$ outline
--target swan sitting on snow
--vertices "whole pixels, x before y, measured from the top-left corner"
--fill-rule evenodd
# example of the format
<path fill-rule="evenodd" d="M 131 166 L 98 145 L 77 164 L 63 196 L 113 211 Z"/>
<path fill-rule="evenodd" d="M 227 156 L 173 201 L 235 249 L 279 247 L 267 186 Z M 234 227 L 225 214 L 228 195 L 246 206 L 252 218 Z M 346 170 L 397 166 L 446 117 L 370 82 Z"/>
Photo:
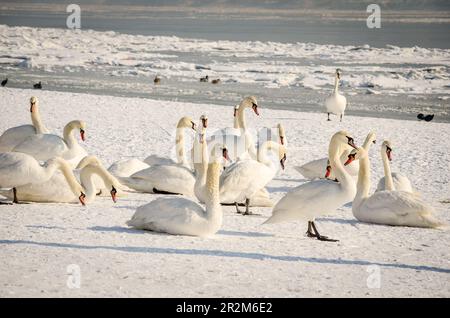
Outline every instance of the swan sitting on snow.
<path fill-rule="evenodd" d="M 30 110 L 32 125 L 23 125 L 7 129 L 0 137 L 0 152 L 7 152 L 12 151 L 13 148 L 21 143 L 28 137 L 37 134 L 45 134 L 49 132 L 42 122 L 41 119 L 38 105 L 38 101 L 37 97 L 30 97 Z"/>
<path fill-rule="evenodd" d="M 392 160 L 392 150 L 393 148 L 391 142 L 387 140 L 385 140 L 382 145 L 381 150 L 381 155 L 384 167 L 385 177 L 382 177 L 379 181 L 376 191 L 392 190 L 403 191 L 414 193 L 410 180 L 405 176 L 398 173 L 391 173 L 390 164 L 389 162 Z"/>
<path fill-rule="evenodd" d="M 434 209 L 426 203 L 419 197 L 409 192 L 402 191 L 390 190 L 376 192 L 372 195 L 369 194 L 370 188 L 370 161 L 366 149 L 359 148 L 350 154 L 348 161 L 360 159 L 360 167 L 357 186 L 357 193 L 352 205 L 352 211 L 355 217 L 362 222 L 400 226 L 422 227 L 433 228 L 444 226 L 445 225 L 434 217 Z M 392 180 L 388 180 L 388 184 L 392 184 Z M 385 176 L 390 179 L 390 175 Z"/>
<path fill-rule="evenodd" d="M 205 188 L 206 201 L 205 199 L 205 208 L 199 204 L 186 198 L 176 197 L 167 197 L 159 198 L 145 205 L 138 207 L 135 213 L 127 223 L 134 228 L 166 233 L 176 235 L 184 235 L 205 237 L 213 235 L 219 230 L 222 224 L 223 215 L 220 203 L 219 192 L 219 180 L 222 167 L 221 162 L 223 154 L 223 150 L 215 144 L 208 167 Z"/>
<path fill-rule="evenodd" d="M 340 69 L 336 69 L 335 76 L 335 86 L 332 94 L 327 98 L 325 102 L 326 106 L 326 111 L 328 115 L 328 121 L 330 121 L 330 113 L 340 116 L 340 121 L 342 121 L 347 106 L 347 102 L 346 97 L 339 93 L 339 81 L 341 77 L 341 71 Z"/>
<path fill-rule="evenodd" d="M 188 129 L 196 130 L 196 126 L 190 117 L 183 117 L 177 122 L 176 137 L 176 142 L 175 144 L 176 148 L 177 162 L 173 161 L 172 159 L 153 154 L 144 159 L 143 161 L 136 158 L 122 159 L 112 164 L 108 169 L 108 171 L 117 177 L 128 177 L 137 172 L 148 168 L 155 165 L 172 165 L 177 163 L 186 167 L 189 168 L 189 164 L 185 152 L 185 130 Z"/>
<path fill-rule="evenodd" d="M 12 188 L 13 194 L 13 203 L 18 203 L 17 192 L 17 188 L 26 185 L 46 182 L 48 180 L 54 175 L 57 169 L 61 170 L 67 181 L 73 193 L 83 205 L 85 196 L 82 188 L 79 184 L 71 182 L 75 178 L 71 169 L 67 162 L 63 159 L 58 157 L 48 160 L 44 166 L 41 166 L 35 158 L 29 155 L 22 153 L 6 152 L 8 153 L 0 153 L 0 188 Z"/>
<path fill-rule="evenodd" d="M 88 156 L 80 162 L 78 169 L 81 169 L 80 176 L 81 186 L 71 169 L 67 166 L 62 166 L 61 172 L 56 171 L 49 180 L 42 182 L 31 183 L 21 186 L 15 187 L 16 191 L 10 190 L 0 190 L 0 194 L 8 198 L 14 198 L 14 191 L 17 197 L 20 201 L 31 202 L 46 202 L 69 203 L 74 203 L 80 200 L 83 205 L 90 203 L 95 200 L 98 188 L 95 183 L 94 177 L 99 176 L 103 183 L 103 187 L 107 187 L 110 191 L 111 197 L 115 203 L 117 192 L 121 187 L 120 183 L 100 165 L 96 164 L 97 160 L 92 156 Z M 81 191 L 84 194 L 78 197 Z"/>
<path fill-rule="evenodd" d="M 329 146 L 329 156 L 330 164 L 339 182 L 326 179 L 321 179 L 310 181 L 299 186 L 288 192 L 275 206 L 272 211 L 272 216 L 264 222 L 265 224 L 276 223 L 286 221 L 303 220 L 308 221 L 308 228 L 307 235 L 323 241 L 335 241 L 319 234 L 313 220 L 315 217 L 329 213 L 337 209 L 347 203 L 352 201 L 356 193 L 356 186 L 352 176 L 347 173 L 341 162 L 341 155 L 350 147 L 356 148 L 354 141 L 348 132 L 344 131 L 339 131 L 332 136 Z"/>
<path fill-rule="evenodd" d="M 36 134 L 28 137 L 11 151 L 24 153 L 28 154 L 40 161 L 45 161 L 57 156 L 61 157 L 66 160 L 73 168 L 88 154 L 78 143 L 76 139 L 73 135 L 73 131 L 77 129 L 79 130 L 81 139 L 85 141 L 85 133 L 86 125 L 83 121 L 75 120 L 70 122 L 64 127 L 63 134 L 63 138 L 52 134 Z"/>

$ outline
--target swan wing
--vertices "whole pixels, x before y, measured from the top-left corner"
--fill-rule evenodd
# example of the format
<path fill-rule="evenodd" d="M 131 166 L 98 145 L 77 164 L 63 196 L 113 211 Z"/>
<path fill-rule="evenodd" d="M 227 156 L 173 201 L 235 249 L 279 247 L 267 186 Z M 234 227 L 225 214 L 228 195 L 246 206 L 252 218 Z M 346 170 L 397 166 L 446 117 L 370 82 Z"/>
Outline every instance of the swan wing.
<path fill-rule="evenodd" d="M 63 139 L 57 135 L 47 134 L 41 134 L 37 135 L 33 135 L 28 137 L 20 144 L 13 149 L 14 152 L 19 152 L 28 154 L 32 156 L 38 160 L 45 161 L 52 158 L 57 156 L 61 156 L 64 152 L 68 150 L 67 146 Z"/>
<path fill-rule="evenodd" d="M 141 160 L 134 158 L 130 158 L 132 159 L 124 159 L 117 161 L 111 165 L 108 169 L 109 172 L 115 176 L 122 177 L 127 177 L 137 172 L 145 169 L 151 167 L 146 163 L 141 161 Z"/>
<path fill-rule="evenodd" d="M 148 166 L 157 165 L 166 165 L 175 164 L 177 163 L 173 160 L 169 158 L 158 156 L 160 155 L 150 155 L 144 159 L 144 164 L 145 162 Z"/>
<path fill-rule="evenodd" d="M 32 183 L 17 187 L 16 186 L 17 196 L 19 201 L 32 202 L 65 202 L 76 203 L 79 201 L 73 193 L 68 184 L 62 173 L 58 171 L 51 178 L 45 182 L 41 183 Z M 3 193 L 4 196 L 11 199 L 13 198 L 13 193 L 11 189 L 7 193 Z"/>
<path fill-rule="evenodd" d="M 274 223 L 286 221 L 301 220 L 312 220 L 317 216 L 326 214 L 332 212 L 343 205 L 351 201 L 355 194 L 353 191 L 345 191 L 338 182 L 322 179 L 309 182 L 299 186 L 290 191 L 282 198 L 278 202 L 273 209 L 272 216 L 264 223 Z"/>
<path fill-rule="evenodd" d="M 8 153 L 0 153 L 0 188 L 9 188 L 19 186 L 35 181 L 39 180 L 40 172 L 42 168 L 36 160 L 32 157 L 26 154 L 20 153 L 6 152 Z"/>
<path fill-rule="evenodd" d="M 434 209 L 417 196 L 411 193 L 403 191 L 381 191 L 375 193 L 371 196 L 363 201 L 362 205 L 354 208 L 354 215 L 361 221 L 381 224 L 423 227 L 436 227 L 442 224 L 433 216 Z"/>
<path fill-rule="evenodd" d="M 162 197 L 164 198 L 159 198 L 145 205 L 138 207 L 134 215 L 127 223 L 130 226 L 140 229 L 144 229 L 148 230 L 173 234 L 196 235 L 196 230 L 198 230 L 198 226 L 204 222 L 205 218 L 204 219 L 205 212 L 202 206 L 197 203 L 185 198 L 169 197 Z"/>
<path fill-rule="evenodd" d="M 131 178 L 138 179 L 143 179 L 149 181 L 157 190 L 163 191 L 182 194 L 190 196 L 194 196 L 194 190 L 195 178 L 191 170 L 181 165 L 156 165 L 137 172 L 131 176 Z"/>
<path fill-rule="evenodd" d="M 33 125 L 22 125 L 20 126 L 10 128 L 3 132 L 3 133 L 0 137 L 0 152 L 7 152 L 12 151 L 12 149 L 24 141 L 28 137 L 37 133 Z"/>
<path fill-rule="evenodd" d="M 222 203 L 228 203 L 241 202 L 247 198 L 250 198 L 267 184 L 274 176 L 275 172 L 263 164 L 253 160 L 241 160 L 230 166 L 223 172 L 220 178 L 220 197 Z"/>

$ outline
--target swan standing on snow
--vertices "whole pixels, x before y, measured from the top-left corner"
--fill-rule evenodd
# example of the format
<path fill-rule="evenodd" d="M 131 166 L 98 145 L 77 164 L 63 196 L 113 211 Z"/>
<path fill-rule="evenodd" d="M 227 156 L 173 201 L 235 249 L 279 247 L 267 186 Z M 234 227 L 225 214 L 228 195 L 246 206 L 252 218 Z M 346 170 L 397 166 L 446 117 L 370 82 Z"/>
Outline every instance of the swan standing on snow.
<path fill-rule="evenodd" d="M 222 203 L 234 203 L 236 207 L 237 213 L 241 213 L 245 215 L 253 214 L 249 211 L 250 199 L 254 196 L 272 180 L 278 171 L 278 166 L 267 157 L 267 151 L 274 150 L 278 154 L 281 167 L 284 168 L 286 157 L 286 150 L 284 146 L 276 142 L 269 140 L 264 143 L 258 150 L 258 161 L 251 159 L 240 160 L 228 167 L 222 174 L 220 180 L 220 197 Z M 245 212 L 241 212 L 238 207 L 238 203 L 245 202 L 246 207 Z"/>
<path fill-rule="evenodd" d="M 296 166 L 295 169 L 306 178 L 313 180 L 319 178 L 326 178 L 334 180 L 336 177 L 330 166 L 328 158 L 322 158 L 315 160 L 311 161 L 301 166 Z M 348 174 L 355 177 L 358 175 L 359 167 L 359 161 L 355 161 L 350 165 L 344 167 Z M 372 143 L 376 143 L 376 135 L 374 132 L 370 132 L 367 136 L 362 147 L 367 150 Z M 349 154 L 351 150 L 351 148 L 342 154 L 341 159 L 341 163 L 344 164 L 347 160 Z"/>
<path fill-rule="evenodd" d="M 158 232 L 162 232 L 175 235 L 184 235 L 205 237 L 213 235 L 219 230 L 222 224 L 223 215 L 220 203 L 219 192 L 219 180 L 222 167 L 220 163 L 221 159 L 217 153 L 214 153 L 208 166 L 205 193 L 206 195 L 205 208 L 199 204 L 185 198 L 175 197 L 167 197 L 159 198 L 145 205 L 138 207 L 134 215 L 127 223 L 128 225 L 136 228 Z"/>
<path fill-rule="evenodd" d="M 348 162 L 356 159 L 360 159 L 360 167 L 357 185 L 357 193 L 352 205 L 352 210 L 354 217 L 363 222 L 400 226 L 424 227 L 431 228 L 439 227 L 445 225 L 434 217 L 434 209 L 417 196 L 409 192 L 392 190 L 376 192 L 373 195 L 369 195 L 370 187 L 370 163 L 367 151 L 361 148 L 351 153 L 355 156 L 349 156 Z M 387 175 L 387 179 L 391 179 L 391 175 Z M 387 183 L 392 184 L 392 179 Z"/>
<path fill-rule="evenodd" d="M 13 148 L 21 143 L 28 137 L 37 134 L 45 134 L 49 132 L 42 122 L 41 119 L 38 105 L 38 101 L 37 97 L 30 97 L 30 110 L 32 125 L 23 125 L 7 129 L 0 137 L 0 152 L 7 152 L 12 151 Z"/>
<path fill-rule="evenodd" d="M 85 196 L 82 188 L 77 182 L 73 182 L 75 178 L 71 169 L 67 162 L 63 159 L 58 157 L 51 159 L 46 162 L 45 166 L 41 166 L 36 159 L 29 155 L 21 153 L 7 152 L 9 153 L 0 153 L 0 188 L 12 188 L 13 203 L 18 203 L 17 192 L 17 187 L 24 186 L 29 184 L 42 183 L 50 179 L 55 173 L 57 169 L 61 170 L 69 185 L 73 193 L 83 205 Z"/>
<path fill-rule="evenodd" d="M 210 148 L 213 143 L 223 144 L 227 147 L 230 157 L 233 161 L 240 157 L 248 154 L 251 158 L 256 159 L 257 155 L 255 144 L 252 136 L 248 130 L 246 125 L 245 114 L 245 109 L 250 108 L 253 110 L 256 115 L 259 115 L 256 97 L 252 96 L 243 99 L 240 104 L 236 112 L 237 120 L 239 128 L 233 128 L 229 127 L 216 131 L 207 141 Z"/>
<path fill-rule="evenodd" d="M 385 140 L 382 145 L 381 150 L 381 155 L 383 163 L 385 176 L 380 179 L 377 187 L 376 191 L 392 190 L 403 191 L 414 193 L 410 180 L 405 176 L 398 173 L 391 173 L 390 163 L 389 163 L 392 159 L 392 146 L 389 140 Z"/>
<path fill-rule="evenodd" d="M 329 146 L 329 158 L 331 166 L 339 182 L 325 179 L 314 180 L 299 186 L 290 191 L 277 203 L 273 209 L 271 217 L 265 221 L 265 224 L 276 223 L 285 221 L 304 220 L 308 220 L 308 229 L 307 233 L 308 237 L 314 237 L 323 241 L 335 241 L 319 234 L 313 220 L 317 216 L 332 212 L 347 203 L 352 201 L 356 193 L 356 187 L 353 178 L 344 169 L 340 158 L 343 152 L 350 147 L 356 148 L 354 141 L 348 132 L 344 131 L 339 131 L 332 136 Z"/>
<path fill-rule="evenodd" d="M 326 106 L 326 110 L 328 115 L 328 121 L 330 121 L 330 113 L 332 113 L 340 116 L 340 121 L 342 121 L 347 104 L 347 102 L 346 97 L 339 93 L 339 81 L 341 77 L 341 71 L 340 69 L 336 69 L 335 76 L 335 85 L 333 93 L 327 98 L 325 102 Z"/>
<path fill-rule="evenodd" d="M 50 179 L 44 182 L 32 183 L 16 187 L 16 193 L 17 197 L 20 201 L 31 202 L 46 202 L 69 203 L 73 203 L 79 200 L 84 204 L 91 203 L 96 197 L 97 189 L 93 178 L 98 175 L 111 191 L 110 192 L 111 197 L 115 203 L 117 190 L 121 185 L 103 168 L 95 164 L 87 164 L 85 162 L 80 174 L 81 186 L 68 165 L 62 166 L 61 173 L 57 171 Z M 14 198 L 14 190 L 0 190 L 0 194 L 8 198 Z M 81 191 L 85 194 L 78 197 Z"/>
<path fill-rule="evenodd" d="M 39 134 L 30 136 L 12 150 L 15 152 L 19 152 L 28 154 L 40 161 L 45 161 L 57 156 L 59 156 L 66 160 L 74 167 L 78 164 L 81 159 L 85 157 L 87 153 L 78 143 L 76 139 L 73 135 L 73 130 L 79 129 L 81 139 L 85 141 L 85 128 L 86 126 L 84 122 L 79 120 L 70 121 L 64 128 L 63 133 L 63 138 L 52 134 Z"/>

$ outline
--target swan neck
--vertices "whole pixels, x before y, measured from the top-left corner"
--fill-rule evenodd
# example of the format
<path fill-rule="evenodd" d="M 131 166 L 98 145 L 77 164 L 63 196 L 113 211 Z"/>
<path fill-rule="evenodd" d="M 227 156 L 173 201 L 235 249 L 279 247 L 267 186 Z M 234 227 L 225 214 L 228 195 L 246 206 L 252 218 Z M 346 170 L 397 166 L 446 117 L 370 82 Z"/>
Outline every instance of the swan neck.
<path fill-rule="evenodd" d="M 335 76 L 335 80 L 334 93 L 337 94 L 338 94 L 339 84 L 339 80 L 337 75 Z"/>
<path fill-rule="evenodd" d="M 239 123 L 239 119 L 237 111 L 236 110 L 236 114 L 233 118 L 233 126 L 235 129 L 239 129 L 240 128 Z"/>
<path fill-rule="evenodd" d="M 241 104 L 238 109 L 237 112 L 237 123 L 239 126 L 238 128 L 245 130 L 247 126 L 246 125 L 245 111 L 246 107 L 245 107 Z"/>
<path fill-rule="evenodd" d="M 386 152 L 382 147 L 381 153 L 383 164 L 385 176 L 385 190 L 394 191 L 395 189 L 394 183 L 393 182 L 391 170 L 390 165 Z"/>
<path fill-rule="evenodd" d="M 332 170 L 335 174 L 336 177 L 342 185 L 346 187 L 351 186 L 355 187 L 354 186 L 354 181 L 344 168 L 344 167 L 340 159 L 341 155 L 346 151 L 338 147 L 337 149 L 329 151 L 329 155 L 330 165 Z"/>
<path fill-rule="evenodd" d="M 180 164 L 188 166 L 187 165 L 187 160 L 185 152 L 185 133 L 184 128 L 177 128 L 176 135 L 176 146 L 177 162 Z"/>
<path fill-rule="evenodd" d="M 357 191 L 353 205 L 358 206 L 362 200 L 368 197 L 369 197 L 369 193 L 371 185 L 370 180 L 370 161 L 368 155 L 367 155 L 360 159 L 359 158 L 360 163 L 359 172 L 358 171 Z"/>
<path fill-rule="evenodd" d="M 71 190 L 74 194 L 76 196 L 80 195 L 79 191 L 81 191 L 81 186 L 74 175 L 72 170 L 69 165 L 65 162 L 61 161 L 58 167 L 64 176 Z"/>
<path fill-rule="evenodd" d="M 206 141 L 205 140 L 202 144 L 197 141 L 196 141 L 201 148 L 201 158 L 199 163 L 196 156 L 194 156 L 195 160 L 194 167 L 196 173 L 196 177 L 195 186 L 199 190 L 205 186 L 206 182 L 209 158 L 207 153 L 208 149 Z M 196 149 L 195 146 L 194 149 Z"/>
<path fill-rule="evenodd" d="M 216 162 L 208 164 L 207 176 L 206 185 L 206 203 L 205 201 L 206 209 L 206 215 L 207 219 L 211 221 L 213 220 L 222 223 L 222 212 L 220 203 L 219 192 L 219 183 L 221 168 L 221 164 Z"/>
<path fill-rule="evenodd" d="M 75 125 L 71 122 L 72 123 L 68 123 L 64 128 L 63 132 L 63 136 L 64 140 L 68 146 L 68 148 L 73 148 L 73 146 L 77 144 L 76 138 L 74 137 L 73 130 L 75 129 Z"/>
<path fill-rule="evenodd" d="M 31 119 L 32 123 L 35 128 L 36 132 L 36 134 L 41 134 L 48 133 L 48 131 L 41 121 L 40 113 L 37 105 L 35 105 L 33 110 L 31 113 Z"/>

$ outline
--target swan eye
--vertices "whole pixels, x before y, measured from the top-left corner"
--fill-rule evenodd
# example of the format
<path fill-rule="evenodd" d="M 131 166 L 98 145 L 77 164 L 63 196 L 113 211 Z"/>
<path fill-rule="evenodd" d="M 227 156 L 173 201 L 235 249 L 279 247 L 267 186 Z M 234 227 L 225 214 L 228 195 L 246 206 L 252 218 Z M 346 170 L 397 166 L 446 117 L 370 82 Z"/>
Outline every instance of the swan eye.
<path fill-rule="evenodd" d="M 355 146 L 354 139 L 351 137 L 347 136 L 348 142 L 348 144 L 352 147 L 356 149 L 356 144 Z"/>
<path fill-rule="evenodd" d="M 391 148 L 387 146 L 386 149 L 387 152 L 391 152 L 393 150 Z"/>

